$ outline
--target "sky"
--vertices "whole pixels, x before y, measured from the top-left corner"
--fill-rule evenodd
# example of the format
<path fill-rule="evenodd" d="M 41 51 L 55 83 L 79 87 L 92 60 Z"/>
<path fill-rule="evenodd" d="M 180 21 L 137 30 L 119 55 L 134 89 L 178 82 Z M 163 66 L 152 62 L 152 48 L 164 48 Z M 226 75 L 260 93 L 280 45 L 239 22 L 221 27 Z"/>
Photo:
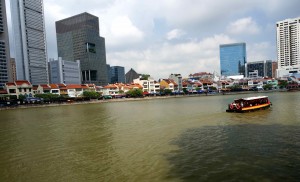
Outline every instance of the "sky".
<path fill-rule="evenodd" d="M 99 17 L 100 31 L 100 36 L 105 38 L 106 44 L 106 62 L 112 66 L 125 66 L 125 73 L 132 68 L 140 74 L 150 74 L 154 79 L 168 78 L 171 73 L 179 73 L 184 77 L 197 72 L 212 72 L 220 73 L 219 44 L 245 42 L 247 50 L 247 61 L 276 60 L 276 22 L 290 18 L 300 17 L 300 0 L 158 0 L 67 0 L 44 0 L 44 10 L 48 58 L 57 58 L 57 51 L 55 22 L 81 13 L 86 12 Z"/>

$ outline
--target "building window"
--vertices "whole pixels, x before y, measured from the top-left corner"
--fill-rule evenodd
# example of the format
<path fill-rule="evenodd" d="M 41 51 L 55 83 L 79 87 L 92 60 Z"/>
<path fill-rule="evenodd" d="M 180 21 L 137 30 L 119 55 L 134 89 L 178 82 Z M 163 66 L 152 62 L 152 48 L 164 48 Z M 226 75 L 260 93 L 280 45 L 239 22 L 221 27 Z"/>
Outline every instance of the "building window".
<path fill-rule="evenodd" d="M 96 53 L 96 49 L 95 44 L 91 43 L 86 43 L 86 52 L 95 53 Z"/>

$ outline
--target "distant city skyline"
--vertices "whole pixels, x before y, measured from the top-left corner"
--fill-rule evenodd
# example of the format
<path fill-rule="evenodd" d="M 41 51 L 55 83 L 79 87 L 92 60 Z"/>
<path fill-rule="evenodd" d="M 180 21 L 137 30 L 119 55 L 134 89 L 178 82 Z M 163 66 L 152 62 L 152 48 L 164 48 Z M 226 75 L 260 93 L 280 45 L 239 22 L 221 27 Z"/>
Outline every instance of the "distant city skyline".
<path fill-rule="evenodd" d="M 282 0 L 268 0 L 264 1 L 252 0 L 238 2 L 233 0 L 219 2 L 206 0 L 196 1 L 178 1 L 174 2 L 162 1 L 155 3 L 149 0 L 140 1 L 136 0 L 126 1 L 128 0 L 120 1 L 109 0 L 105 1 L 91 0 L 86 1 L 62 0 L 58 2 L 54 0 L 44 1 L 46 33 L 48 54 L 48 58 L 57 58 L 57 50 L 55 30 L 55 21 L 63 19 L 80 13 L 87 12 L 99 17 L 101 28 L 100 33 L 106 40 L 107 64 L 123 66 L 126 73 L 131 67 L 140 73 L 148 73 L 156 79 L 161 78 L 167 78 L 170 73 L 180 73 L 184 77 L 191 73 L 202 71 L 212 72 L 220 70 L 219 59 L 219 45 L 224 44 L 238 42 L 245 42 L 247 45 L 247 58 L 248 62 L 265 60 L 277 60 L 276 43 L 276 22 L 291 18 L 296 18 L 300 16 L 298 9 L 300 6 L 300 1 L 296 0 L 280 1 Z M 177 13 L 187 9 L 189 10 L 182 13 Z M 10 29 L 10 37 L 13 38 L 11 34 L 11 26 Z M 14 56 L 14 50 L 12 50 L 12 56 Z M 8 24 L 12 25 L 10 19 Z M 7 7 L 10 3 L 7 0 Z"/>

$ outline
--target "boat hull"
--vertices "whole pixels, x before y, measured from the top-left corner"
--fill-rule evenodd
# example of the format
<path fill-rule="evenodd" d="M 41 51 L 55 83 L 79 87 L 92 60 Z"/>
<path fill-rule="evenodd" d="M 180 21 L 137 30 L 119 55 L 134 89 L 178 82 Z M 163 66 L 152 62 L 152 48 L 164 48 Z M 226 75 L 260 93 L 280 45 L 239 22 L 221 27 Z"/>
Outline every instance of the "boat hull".
<path fill-rule="evenodd" d="M 270 108 L 271 104 L 272 103 L 266 103 L 268 104 L 264 104 L 255 106 L 247 107 L 239 109 L 227 109 L 226 112 L 235 112 L 240 113 L 251 112 L 259 110 L 264 110 Z"/>

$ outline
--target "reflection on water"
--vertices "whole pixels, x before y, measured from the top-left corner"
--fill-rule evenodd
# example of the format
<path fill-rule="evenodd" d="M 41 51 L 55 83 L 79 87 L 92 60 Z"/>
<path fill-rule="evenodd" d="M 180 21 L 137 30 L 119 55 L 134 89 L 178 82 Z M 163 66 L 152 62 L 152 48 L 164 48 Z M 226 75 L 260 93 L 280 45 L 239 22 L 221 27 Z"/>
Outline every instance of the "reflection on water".
<path fill-rule="evenodd" d="M 125 102 L 67 106 L 0 111 L 0 181 L 146 181 L 188 181 L 200 179 L 214 181 L 227 180 L 250 179 L 256 181 L 266 180 L 277 181 L 292 180 L 299 179 L 299 151 L 300 111 L 300 93 L 267 93 L 273 104 L 272 109 L 244 114 L 236 113 L 225 113 L 226 105 L 237 97 L 245 97 L 251 95 L 235 95 L 193 97 Z"/>
<path fill-rule="evenodd" d="M 300 134 L 300 127 L 276 125 L 267 125 L 245 124 L 247 125 L 215 126 L 210 126 L 188 130 L 171 143 L 179 148 L 166 156 L 172 167 L 170 173 L 170 177 L 179 178 L 185 181 L 295 181 L 300 178 L 300 144 L 299 140 Z"/>

